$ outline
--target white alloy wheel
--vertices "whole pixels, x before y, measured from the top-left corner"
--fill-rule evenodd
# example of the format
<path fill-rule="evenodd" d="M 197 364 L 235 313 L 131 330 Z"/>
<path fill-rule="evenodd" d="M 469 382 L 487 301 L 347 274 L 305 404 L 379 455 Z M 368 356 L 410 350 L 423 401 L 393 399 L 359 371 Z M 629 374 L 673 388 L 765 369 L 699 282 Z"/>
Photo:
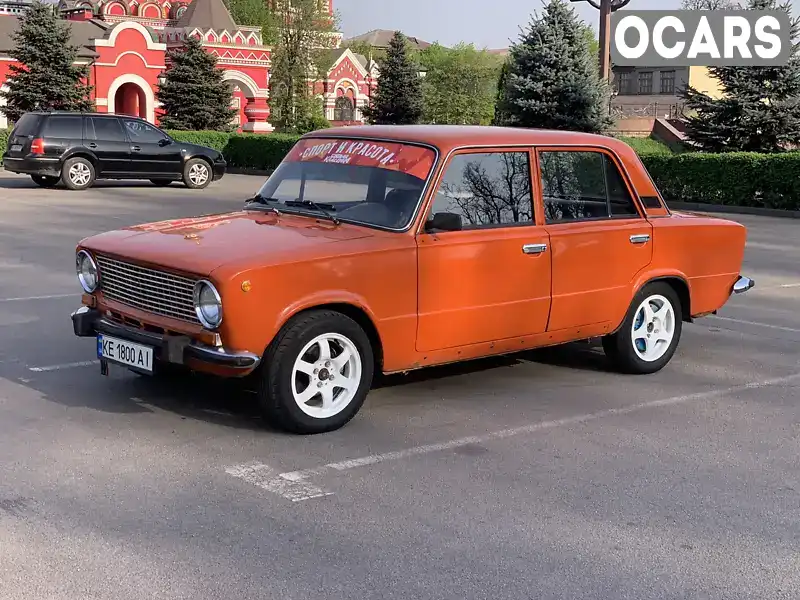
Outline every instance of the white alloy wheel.
<path fill-rule="evenodd" d="M 657 361 L 669 350 L 674 337 L 676 324 L 675 313 L 672 303 L 664 295 L 656 294 L 648 297 L 640 304 L 635 313 L 631 330 L 631 338 L 634 350 L 637 356 L 644 361 L 649 362 Z"/>
<path fill-rule="evenodd" d="M 357 394 L 361 381 L 363 368 L 361 356 L 356 346 L 349 338 L 337 333 L 327 333 L 318 336 L 304 346 L 294 363 L 291 378 L 291 389 L 294 400 L 299 408 L 306 414 L 317 419 L 326 419 L 336 415 L 348 407 Z"/>
<path fill-rule="evenodd" d="M 76 162 L 69 168 L 68 176 L 71 182 L 78 187 L 83 187 L 87 185 L 91 178 L 91 171 L 88 165 L 83 162 Z"/>
<path fill-rule="evenodd" d="M 188 176 L 193 185 L 200 187 L 206 183 L 209 177 L 209 170 L 207 165 L 203 162 L 199 162 L 194 164 L 190 167 Z"/>

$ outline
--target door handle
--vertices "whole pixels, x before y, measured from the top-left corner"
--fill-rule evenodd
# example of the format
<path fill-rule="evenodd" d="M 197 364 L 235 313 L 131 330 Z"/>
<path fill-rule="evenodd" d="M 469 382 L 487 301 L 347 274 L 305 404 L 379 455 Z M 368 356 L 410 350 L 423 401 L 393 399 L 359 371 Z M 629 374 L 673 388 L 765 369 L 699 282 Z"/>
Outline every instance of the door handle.
<path fill-rule="evenodd" d="M 650 234 L 638 234 L 636 235 L 630 235 L 630 242 L 634 244 L 644 244 L 650 240 Z"/>
<path fill-rule="evenodd" d="M 523 253 L 528 254 L 537 255 L 545 252 L 547 248 L 547 244 L 525 244 L 522 248 Z"/>
<path fill-rule="evenodd" d="M 93 149 L 97 147 L 97 144 L 93 142 L 88 144 L 88 147 Z"/>
<path fill-rule="evenodd" d="M 132 149 L 132 151 L 136 151 L 137 152 L 141 150 L 140 146 L 133 146 Z"/>

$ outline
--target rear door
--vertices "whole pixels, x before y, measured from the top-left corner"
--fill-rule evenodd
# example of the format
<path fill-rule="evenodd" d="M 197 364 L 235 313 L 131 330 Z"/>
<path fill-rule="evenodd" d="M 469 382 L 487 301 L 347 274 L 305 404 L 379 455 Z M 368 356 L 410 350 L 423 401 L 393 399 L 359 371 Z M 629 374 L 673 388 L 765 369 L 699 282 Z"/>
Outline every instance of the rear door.
<path fill-rule="evenodd" d="M 182 156 L 180 146 L 172 142 L 172 140 L 157 128 L 141 120 L 122 118 L 130 142 L 131 156 L 131 169 L 137 174 L 145 177 L 163 175 L 177 176 L 181 174 L 182 168 Z"/>
<path fill-rule="evenodd" d="M 635 278 L 652 261 L 652 228 L 634 198 L 630 184 L 616 157 L 605 149 L 573 147 L 539 147 L 536 152 L 540 182 L 537 200 L 544 209 L 545 227 L 549 235 L 552 249 L 552 304 L 548 331 L 608 322 L 625 311 L 630 300 L 631 286 Z"/>
<path fill-rule="evenodd" d="M 129 175 L 130 169 L 130 145 L 119 118 L 110 116 L 92 116 L 86 118 L 84 137 L 86 146 L 93 151 L 98 160 L 98 175 L 111 176 L 118 176 Z"/>
<path fill-rule="evenodd" d="M 12 158 L 22 158 L 29 154 L 32 142 L 38 133 L 43 116 L 44 115 L 32 113 L 25 113 L 16 124 L 11 133 L 8 141 L 7 150 L 7 155 Z"/>

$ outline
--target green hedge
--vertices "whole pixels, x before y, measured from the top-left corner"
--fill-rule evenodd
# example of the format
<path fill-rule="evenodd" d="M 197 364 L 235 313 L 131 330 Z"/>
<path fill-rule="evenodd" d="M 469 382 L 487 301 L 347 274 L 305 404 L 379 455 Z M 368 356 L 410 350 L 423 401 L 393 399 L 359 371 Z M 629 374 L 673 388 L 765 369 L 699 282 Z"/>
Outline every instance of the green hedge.
<path fill-rule="evenodd" d="M 646 140 L 631 144 L 639 154 L 667 202 L 684 202 L 800 210 L 800 151 L 777 154 L 737 153 L 714 154 L 697 152 L 671 154 L 654 140 Z M 171 131 L 170 135 L 178 140 L 212 147 L 223 152 L 231 169 L 273 170 L 296 142 L 300 136 L 280 134 L 232 134 L 210 131 Z M 0 153 L 5 151 L 9 130 L 0 130 Z"/>
<path fill-rule="evenodd" d="M 655 154 L 639 154 L 667 202 L 684 202 L 794 210 L 800 210 L 800 152 L 790 152 L 777 154 L 735 153 L 714 154 L 697 152 L 671 155 Z"/>

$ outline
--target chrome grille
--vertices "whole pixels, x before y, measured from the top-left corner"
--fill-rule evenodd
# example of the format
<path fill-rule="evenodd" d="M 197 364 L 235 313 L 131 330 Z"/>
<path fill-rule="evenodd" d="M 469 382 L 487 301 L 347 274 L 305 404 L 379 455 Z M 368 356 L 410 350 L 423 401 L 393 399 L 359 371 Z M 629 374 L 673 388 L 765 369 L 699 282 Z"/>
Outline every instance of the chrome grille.
<path fill-rule="evenodd" d="M 104 256 L 96 256 L 100 274 L 101 290 L 107 298 L 143 311 L 196 324 L 200 323 L 194 309 L 193 295 L 195 280 L 121 261 Z"/>

